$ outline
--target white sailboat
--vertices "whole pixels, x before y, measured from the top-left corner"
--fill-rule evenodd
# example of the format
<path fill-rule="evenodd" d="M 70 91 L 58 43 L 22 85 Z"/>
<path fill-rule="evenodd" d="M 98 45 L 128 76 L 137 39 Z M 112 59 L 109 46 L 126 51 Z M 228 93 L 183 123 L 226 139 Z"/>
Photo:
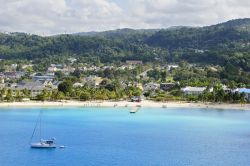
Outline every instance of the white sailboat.
<path fill-rule="evenodd" d="M 42 139 L 41 123 L 42 114 L 41 111 L 38 118 L 34 129 L 30 140 L 30 144 L 31 148 L 56 148 L 55 139 L 55 138 L 48 139 L 46 140 Z M 39 124 L 39 131 L 40 141 L 36 142 L 32 142 L 34 135 L 36 132 L 38 126 Z"/>

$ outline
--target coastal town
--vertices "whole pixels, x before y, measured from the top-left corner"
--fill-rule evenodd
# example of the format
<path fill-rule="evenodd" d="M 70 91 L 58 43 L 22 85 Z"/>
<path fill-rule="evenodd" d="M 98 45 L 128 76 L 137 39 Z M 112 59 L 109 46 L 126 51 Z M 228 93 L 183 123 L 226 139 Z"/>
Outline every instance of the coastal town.
<path fill-rule="evenodd" d="M 66 64 L 48 64 L 46 71 L 34 71 L 34 65 L 32 62 L 21 64 L 4 64 L 0 73 L 0 99 L 2 102 L 25 101 L 35 100 L 36 101 L 50 101 L 73 100 L 85 101 L 90 100 L 119 100 L 139 102 L 142 100 L 165 101 L 196 101 L 205 102 L 205 101 L 214 102 L 246 103 L 250 101 L 250 90 L 243 85 L 238 88 L 236 84 L 232 85 L 230 83 L 227 85 L 217 82 L 213 84 L 203 83 L 199 83 L 195 86 L 193 82 L 185 83 L 182 79 L 178 79 L 178 70 L 189 69 L 203 71 L 205 68 L 210 71 L 217 71 L 219 67 L 213 66 L 202 67 L 195 64 L 167 64 L 161 65 L 143 64 L 143 61 L 130 60 L 117 64 L 95 64 L 79 63 L 77 58 L 69 57 Z"/>
<path fill-rule="evenodd" d="M 0 0 L 0 139 L 1 143 L 0 156 L 0 166 L 250 166 L 250 0 L 101 0 Z"/>

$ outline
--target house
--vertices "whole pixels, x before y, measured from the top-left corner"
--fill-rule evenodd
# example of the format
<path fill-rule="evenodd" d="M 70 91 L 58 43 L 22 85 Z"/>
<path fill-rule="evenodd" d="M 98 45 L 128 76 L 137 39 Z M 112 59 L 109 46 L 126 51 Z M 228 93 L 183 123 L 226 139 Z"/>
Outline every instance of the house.
<path fill-rule="evenodd" d="M 65 67 L 61 64 L 51 64 L 50 67 L 62 68 Z"/>
<path fill-rule="evenodd" d="M 171 90 L 175 85 L 175 83 L 161 83 L 160 86 L 160 90 L 167 91 Z"/>
<path fill-rule="evenodd" d="M 204 53 L 206 51 L 199 49 L 195 49 L 195 53 Z"/>
<path fill-rule="evenodd" d="M 48 67 L 47 72 L 52 73 L 53 73 L 59 70 L 58 69 L 57 67 Z"/>
<path fill-rule="evenodd" d="M 159 84 L 153 83 L 147 83 L 149 84 L 145 84 L 144 87 L 144 91 L 152 91 L 159 90 L 160 86 Z"/>
<path fill-rule="evenodd" d="M 186 95 L 199 95 L 203 93 L 206 89 L 206 87 L 188 87 L 190 86 L 183 88 L 180 90 Z"/>
<path fill-rule="evenodd" d="M 66 75 L 68 75 L 76 70 L 75 68 L 71 67 L 67 66 L 69 67 L 65 67 L 60 70 L 57 70 L 62 72 Z"/>
<path fill-rule="evenodd" d="M 23 65 L 22 68 L 23 69 L 31 68 L 35 65 L 31 64 L 27 64 L 29 65 Z"/>
<path fill-rule="evenodd" d="M 83 87 L 83 84 L 81 83 L 74 83 L 73 86 L 74 88 Z"/>
<path fill-rule="evenodd" d="M 86 82 L 88 86 L 96 88 L 98 88 L 100 84 L 103 80 L 103 78 L 102 77 L 90 76 L 86 78 L 85 77 L 85 82 Z"/>
<path fill-rule="evenodd" d="M 169 72 L 171 69 L 176 69 L 180 67 L 178 66 L 180 65 L 172 64 L 167 66 Z"/>
<path fill-rule="evenodd" d="M 244 93 L 245 95 L 245 99 L 248 101 L 250 101 L 250 89 L 244 88 L 239 88 L 238 91 L 240 93 Z"/>
<path fill-rule="evenodd" d="M 4 74 L 4 78 L 9 79 L 19 79 L 24 76 L 25 76 L 26 73 L 24 72 L 5 72 Z"/>
<path fill-rule="evenodd" d="M 4 79 L 5 78 L 0 76 L 0 84 L 4 84 L 5 83 Z"/>
<path fill-rule="evenodd" d="M 6 88 L 5 87 L 6 85 L 4 83 L 0 83 L 0 89 Z"/>
<path fill-rule="evenodd" d="M 37 81 L 47 81 L 45 80 L 49 81 L 53 81 L 55 77 L 56 76 L 48 75 L 43 75 L 41 76 L 34 76 L 33 75 L 32 80 L 36 82 Z"/>
<path fill-rule="evenodd" d="M 226 85 L 222 85 L 222 87 L 225 93 L 229 93 L 232 92 L 232 89 L 228 88 Z"/>
<path fill-rule="evenodd" d="M 48 67 L 47 71 L 50 73 L 57 72 L 55 71 L 60 71 L 65 67 L 61 64 L 51 64 L 50 67 Z"/>
<path fill-rule="evenodd" d="M 131 60 L 127 60 L 126 63 L 128 65 L 139 65 L 144 63 L 141 61 Z"/>
<path fill-rule="evenodd" d="M 77 60 L 78 59 L 72 57 L 67 59 L 69 60 L 67 61 L 70 61 L 71 64 L 75 63 Z"/>

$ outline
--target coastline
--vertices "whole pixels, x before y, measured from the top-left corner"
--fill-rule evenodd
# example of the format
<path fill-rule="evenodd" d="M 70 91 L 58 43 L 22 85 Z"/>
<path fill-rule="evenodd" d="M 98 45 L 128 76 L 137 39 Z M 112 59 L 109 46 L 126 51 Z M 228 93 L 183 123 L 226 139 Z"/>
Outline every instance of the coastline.
<path fill-rule="evenodd" d="M 51 102 L 45 101 L 47 102 L 32 101 L 24 102 L 0 103 L 0 108 L 7 107 L 74 107 L 72 106 L 81 107 L 136 107 L 157 108 L 201 108 L 224 109 L 228 109 L 233 110 L 231 109 L 240 110 L 250 110 L 250 104 L 234 104 L 220 103 L 222 104 L 216 103 L 197 103 L 177 102 L 157 102 L 145 100 L 139 103 L 124 101 L 87 101 L 83 102 L 77 101 L 69 101 L 55 102 Z"/>

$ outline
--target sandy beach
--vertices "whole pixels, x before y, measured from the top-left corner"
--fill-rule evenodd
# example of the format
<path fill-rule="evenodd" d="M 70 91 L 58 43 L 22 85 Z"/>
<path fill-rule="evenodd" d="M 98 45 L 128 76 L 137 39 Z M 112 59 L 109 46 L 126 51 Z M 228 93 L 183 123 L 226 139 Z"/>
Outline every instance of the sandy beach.
<path fill-rule="evenodd" d="M 217 104 L 211 103 L 197 103 L 177 102 L 157 102 L 145 100 L 139 103 L 124 101 L 119 101 L 115 102 L 111 101 L 89 101 L 85 102 L 75 101 L 71 101 L 51 102 L 40 102 L 34 101 L 20 102 L 4 103 L 0 103 L 0 107 L 66 107 L 70 107 L 74 106 L 79 107 L 137 107 L 158 108 L 204 108 L 225 109 L 233 109 L 246 110 L 250 110 L 250 104 L 234 104 L 220 103 L 222 104 L 215 103 Z"/>

